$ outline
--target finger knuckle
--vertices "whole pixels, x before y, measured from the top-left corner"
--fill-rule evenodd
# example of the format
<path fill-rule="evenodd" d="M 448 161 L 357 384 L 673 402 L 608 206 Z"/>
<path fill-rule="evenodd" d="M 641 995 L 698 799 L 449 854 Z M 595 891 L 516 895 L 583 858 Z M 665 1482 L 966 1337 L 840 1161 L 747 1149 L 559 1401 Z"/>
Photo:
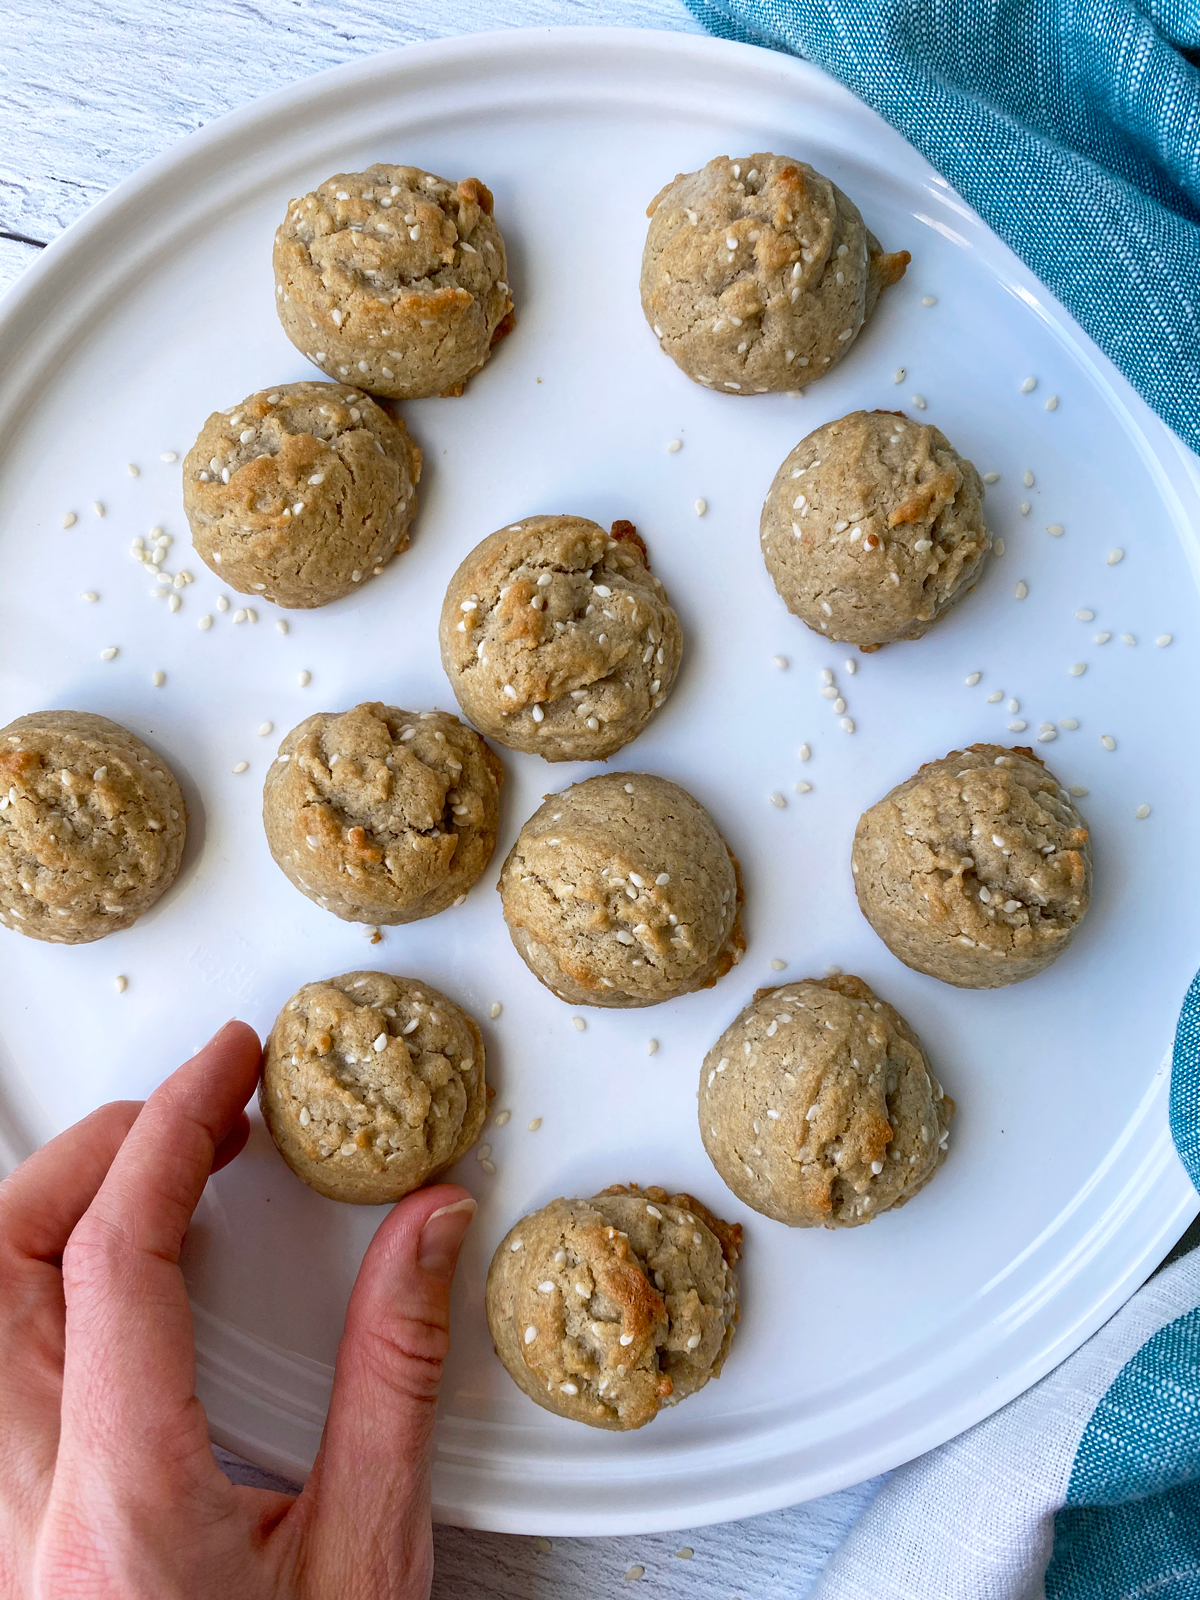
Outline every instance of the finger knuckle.
<path fill-rule="evenodd" d="M 445 1326 L 416 1317 L 401 1317 L 381 1327 L 364 1326 L 358 1330 L 360 1348 L 373 1376 L 395 1392 L 420 1402 L 433 1402 L 437 1398 L 449 1345 L 448 1335 Z"/>

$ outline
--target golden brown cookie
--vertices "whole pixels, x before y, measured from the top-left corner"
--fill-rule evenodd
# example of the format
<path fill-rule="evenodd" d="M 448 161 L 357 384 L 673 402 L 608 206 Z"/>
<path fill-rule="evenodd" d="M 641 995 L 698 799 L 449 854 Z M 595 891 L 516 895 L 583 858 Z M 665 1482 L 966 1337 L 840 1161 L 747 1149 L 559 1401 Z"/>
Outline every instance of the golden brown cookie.
<path fill-rule="evenodd" d="M 893 640 L 918 638 L 977 582 L 992 543 L 983 516 L 983 484 L 973 464 L 960 456 L 936 427 L 910 421 L 902 413 L 858 411 L 816 429 L 797 445 L 778 469 L 762 511 L 760 534 L 766 567 L 789 610 L 822 635 L 872 651 Z"/>
<path fill-rule="evenodd" d="M 422 455 L 403 426 L 355 388 L 318 382 L 303 382 L 260 391 L 229 411 L 212 413 L 183 464 L 184 505 L 198 555 L 230 587 L 293 608 L 318 607 L 351 592 L 406 546 L 416 508 Z"/>
<path fill-rule="evenodd" d="M 660 582 L 650 572 L 644 544 L 630 522 L 615 522 L 611 535 L 588 519 L 563 515 L 530 517 L 488 536 L 462 562 L 450 583 L 442 609 L 440 637 L 443 664 L 465 715 L 485 734 L 510 747 L 554 761 L 606 759 L 633 739 L 665 702 L 678 672 L 682 649 L 681 626 Z"/>
<path fill-rule="evenodd" d="M 473 177 L 454 183 L 414 167 L 377 164 L 362 172 L 336 175 L 290 205 L 274 242 L 276 305 L 284 330 L 295 346 L 330 377 L 357 384 L 375 394 L 401 399 L 461 394 L 466 381 L 482 368 L 499 339 L 511 329 L 513 304 L 508 284 L 504 241 L 492 215 L 494 199 L 486 186 Z"/>
<path fill-rule="evenodd" d="M 793 1227 L 856 1227 L 904 1203 L 925 1185 L 945 1158 L 954 1106 L 935 1079 L 920 1040 L 902 1017 L 857 977 L 843 975 L 760 990 L 707 1054 L 701 1071 L 698 1109 L 700 1130 L 708 1155 L 733 1193 L 758 1212 Z"/>
<path fill-rule="evenodd" d="M 681 787 L 661 777 L 627 772 L 596 776 L 548 798 L 525 825 L 504 864 L 498 885 L 512 942 L 533 973 L 559 997 L 573 1004 L 623 1008 L 651 1005 L 713 984 L 737 962 L 745 946 L 740 923 L 741 887 L 737 862 L 706 811 Z"/>
<path fill-rule="evenodd" d="M 258 1101 L 269 1132 L 292 1171 L 327 1198 L 361 1204 L 392 1203 L 454 1165 L 477 1140 L 487 1112 L 484 1041 L 474 1020 L 453 1002 L 427 984 L 374 971 L 358 971 L 303 986 L 282 1009 L 267 1040 Z"/>
<path fill-rule="evenodd" d="M 697 172 L 678 175 L 649 205 L 650 223 L 641 265 L 642 309 L 664 351 L 695 381 L 726 394 L 746 394 L 798 389 L 832 369 L 846 355 L 875 306 L 881 290 L 900 279 L 910 259 L 908 252 L 886 255 L 847 196 L 806 163 L 766 152 L 734 160 L 718 157 Z"/>
<path fill-rule="evenodd" d="M 1029 748 L 978 744 L 926 764 L 863 814 L 854 833 L 852 868 L 860 909 L 895 956 L 914 969 L 963 988 L 997 988 L 1029 978 L 1051 964 L 1068 945 L 1088 909 L 1093 861 L 1089 832 L 1068 793 Z"/>
<path fill-rule="evenodd" d="M 722 1222 L 688 1194 L 669 1195 L 658 1187 L 617 1186 L 589 1199 L 558 1199 L 517 1223 L 497 1249 L 487 1278 L 486 1313 L 497 1355 L 523 1392 L 544 1408 L 568 1419 L 611 1430 L 637 1429 L 720 1374 L 739 1316 L 736 1264 L 741 1246 L 741 1227 Z"/>
<path fill-rule="evenodd" d="M 345 921 L 398 925 L 424 918 L 460 903 L 485 869 L 495 848 L 503 767 L 480 736 L 447 712 L 409 712 L 369 701 L 343 713 L 317 713 L 286 735 L 264 785 L 263 821 L 271 853 L 285 875 L 306 896 Z"/>
<path fill-rule="evenodd" d="M 35 939 L 70 944 L 87 943 L 131 925 L 168 890 L 178 873 L 186 835 L 186 811 L 179 785 L 163 760 L 130 731 L 107 718 L 88 712 L 52 710 L 19 717 L 0 731 L 0 923 Z"/>

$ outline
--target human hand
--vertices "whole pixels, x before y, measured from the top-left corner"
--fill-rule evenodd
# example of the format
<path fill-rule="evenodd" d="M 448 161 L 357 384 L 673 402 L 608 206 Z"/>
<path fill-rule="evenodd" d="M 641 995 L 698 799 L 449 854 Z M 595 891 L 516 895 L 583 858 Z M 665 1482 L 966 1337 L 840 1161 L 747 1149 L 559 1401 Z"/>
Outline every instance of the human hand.
<path fill-rule="evenodd" d="M 192 1323 L 179 1257 L 184 1235 L 209 1174 L 235 1158 L 249 1137 L 245 1105 L 256 1086 L 260 1044 L 250 1027 L 232 1021 L 145 1101 L 109 1103 L 43 1147 L 0 1187 L 0 1600 L 426 1600 L 432 1568 L 428 1453 L 448 1333 L 449 1282 L 476 1203 L 459 1186 L 441 1185 L 409 1194 L 384 1220 L 366 1253 L 349 1303 L 322 1446 L 300 1497 L 232 1486 L 214 1461 L 196 1382 Z"/>

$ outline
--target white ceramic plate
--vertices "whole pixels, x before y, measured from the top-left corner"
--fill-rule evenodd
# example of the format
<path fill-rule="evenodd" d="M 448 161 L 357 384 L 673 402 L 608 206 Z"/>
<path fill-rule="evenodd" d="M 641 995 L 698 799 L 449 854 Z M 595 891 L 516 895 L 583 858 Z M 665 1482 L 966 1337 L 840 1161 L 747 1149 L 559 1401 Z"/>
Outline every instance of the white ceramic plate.
<path fill-rule="evenodd" d="M 439 1517 L 494 1529 L 589 1534 L 686 1526 L 765 1510 L 850 1483 L 935 1445 L 1007 1401 L 1079 1344 L 1147 1274 L 1197 1208 L 1166 1131 L 1167 1053 L 1179 1000 L 1200 958 L 1200 839 L 1193 821 L 1200 635 L 1196 572 L 1200 492 L 1173 440 L 1055 303 L 907 145 L 839 87 L 796 59 L 685 35 L 568 30 L 457 39 L 335 69 L 216 122 L 118 188 L 52 247 L 10 298 L 0 333 L 0 721 L 41 706 L 87 707 L 125 722 L 162 750 L 187 789 L 192 832 L 179 884 L 137 927 L 86 947 L 59 949 L 0 933 L 0 1069 L 5 1137 L 14 1156 L 110 1096 L 142 1094 L 234 1011 L 263 1030 L 301 982 L 368 964 L 427 978 L 481 1017 L 506 1128 L 489 1132 L 497 1176 L 468 1158 L 456 1173 L 482 1201 L 460 1275 L 433 1480 Z M 511 950 L 492 887 L 503 852 L 542 794 L 587 774 L 508 753 L 503 831 L 495 864 L 462 909 L 388 934 L 377 948 L 297 894 L 270 862 L 259 821 L 260 784 L 276 738 L 305 715 L 375 697 L 411 708 L 454 705 L 438 661 L 435 620 L 448 575 L 484 533 L 535 510 L 635 521 L 686 627 L 686 664 L 669 706 L 618 765 L 670 775 L 706 803 L 743 861 L 749 953 L 714 990 L 645 1012 L 589 1013 L 583 1034 Z M 519 327 L 463 398 L 407 408 L 427 463 L 413 548 L 352 600 L 292 618 L 285 638 L 266 604 L 255 626 L 216 611 L 221 586 L 188 551 L 176 463 L 210 410 L 261 386 L 314 375 L 276 326 L 270 240 L 289 196 L 378 158 L 486 180 L 509 245 Z M 495 1242 L 524 1209 L 627 1179 L 689 1189 L 747 1229 L 743 1321 L 724 1377 L 638 1434 L 617 1437 L 570 1425 L 530 1406 L 493 1359 L 482 1312 L 484 1272 Z M 759 985 L 820 973 L 831 962 L 864 976 L 912 1020 L 960 1109 L 947 1166 L 915 1203 L 854 1233 L 791 1232 L 747 1211 L 726 1192 L 700 1147 L 693 1103 L 701 1055 Z M 1095 903 L 1079 939 L 1050 973 L 1002 993 L 962 993 L 906 970 L 856 912 L 847 856 L 858 813 L 923 761 L 974 739 L 1006 740 L 1011 696 L 1030 725 L 1076 717 L 1081 727 L 1038 749 L 1064 782 L 1086 785 L 1097 860 Z M 689 383 L 658 350 L 637 305 L 645 203 L 677 171 L 764 148 L 805 157 L 846 188 L 884 243 L 915 258 L 843 366 L 802 397 L 722 398 Z M 779 461 L 808 429 L 858 406 L 909 406 L 913 394 L 982 471 L 1000 471 L 987 513 L 1007 547 L 979 588 L 925 639 L 860 659 L 857 672 L 783 611 L 757 550 L 758 508 Z M 317 1446 L 345 1298 L 378 1213 L 327 1203 L 291 1177 L 257 1124 L 247 1153 L 210 1185 L 186 1248 L 203 1395 L 217 1440 L 263 1463 L 301 1475 Z M 177 615 L 155 599 L 127 547 L 156 523 L 178 539 L 167 567 L 196 573 Z M 835 668 L 858 732 L 845 734 L 817 685 L 822 667 Z"/>

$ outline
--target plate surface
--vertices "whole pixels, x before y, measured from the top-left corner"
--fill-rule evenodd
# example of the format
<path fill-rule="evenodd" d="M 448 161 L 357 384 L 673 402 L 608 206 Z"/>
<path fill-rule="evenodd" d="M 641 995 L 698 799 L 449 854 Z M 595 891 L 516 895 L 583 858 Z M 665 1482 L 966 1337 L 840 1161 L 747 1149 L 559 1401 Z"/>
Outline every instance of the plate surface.
<path fill-rule="evenodd" d="M 681 35 L 568 30 L 455 39 L 336 69 L 218 121 L 124 184 L 53 246 L 10 299 L 0 331 L 0 721 L 48 705 L 94 709 L 128 724 L 159 748 L 186 785 L 192 834 L 179 884 L 138 926 L 89 947 L 59 948 L 0 934 L 0 1110 L 10 1159 L 110 1096 L 143 1094 L 234 1011 L 263 1030 L 301 982 L 367 964 L 426 978 L 481 1018 L 505 1129 L 489 1131 L 496 1176 L 468 1158 L 456 1173 L 482 1202 L 460 1272 L 433 1481 L 439 1518 L 500 1530 L 594 1534 L 696 1525 L 779 1506 L 853 1482 L 943 1441 L 1019 1392 L 1082 1341 L 1146 1275 L 1197 1208 L 1166 1131 L 1167 1054 L 1179 1000 L 1200 958 L 1200 836 L 1192 824 L 1200 637 L 1197 485 L 1173 440 L 1056 304 L 899 136 L 810 66 L 769 52 Z M 436 653 L 436 615 L 449 573 L 482 535 L 525 514 L 555 510 L 636 522 L 685 625 L 686 666 L 664 713 L 613 765 L 669 775 L 706 803 L 743 862 L 748 955 L 714 990 L 645 1012 L 588 1014 L 584 1033 L 511 950 L 493 887 L 502 855 L 542 795 L 588 774 L 510 753 L 497 860 L 463 907 L 370 944 L 296 893 L 269 860 L 259 820 L 260 785 L 276 739 L 304 715 L 374 697 L 410 708 L 455 706 Z M 268 604 L 254 626 L 215 608 L 222 587 L 189 551 L 176 465 L 208 413 L 261 386 L 313 375 L 275 323 L 270 240 L 289 196 L 377 158 L 486 180 L 508 242 L 519 327 L 463 398 L 406 408 L 427 463 L 413 547 L 351 601 L 291 617 L 284 637 Z M 724 1378 L 638 1434 L 614 1437 L 573 1426 L 532 1408 L 493 1359 L 482 1313 L 483 1278 L 493 1245 L 522 1210 L 628 1179 L 689 1189 L 747 1229 L 743 1321 Z M 701 1149 L 693 1104 L 700 1057 L 758 986 L 819 973 L 832 962 L 864 977 L 911 1019 L 960 1109 L 946 1168 L 912 1205 L 850 1234 L 791 1232 L 747 1211 L 724 1189 Z M 645 203 L 678 171 L 765 148 L 805 157 L 852 195 L 885 245 L 915 257 L 842 367 L 802 396 L 720 397 L 689 383 L 657 349 L 637 305 Z M 1079 939 L 1048 974 L 1001 993 L 962 993 L 906 970 L 857 913 L 847 859 L 858 813 L 922 762 L 975 739 L 1021 742 L 1066 717 L 1081 724 L 1038 749 L 1063 782 L 1086 785 L 1097 854 L 1096 899 Z M 760 504 L 778 463 L 804 432 L 855 407 L 914 405 L 981 468 L 1002 475 L 988 494 L 988 520 L 1006 545 L 979 588 L 926 638 L 857 661 L 787 616 L 764 571 L 756 538 Z M 378 1213 L 326 1203 L 288 1174 L 257 1122 L 246 1155 L 209 1185 L 186 1246 L 203 1396 L 218 1440 L 271 1467 L 302 1475 L 317 1445 L 345 1299 Z M 157 523 L 177 539 L 167 567 L 196 574 L 177 615 L 153 597 L 128 543 Z M 846 734 L 817 685 L 833 667 L 858 731 Z M 1007 734 L 1014 697 L 1031 732 Z"/>

